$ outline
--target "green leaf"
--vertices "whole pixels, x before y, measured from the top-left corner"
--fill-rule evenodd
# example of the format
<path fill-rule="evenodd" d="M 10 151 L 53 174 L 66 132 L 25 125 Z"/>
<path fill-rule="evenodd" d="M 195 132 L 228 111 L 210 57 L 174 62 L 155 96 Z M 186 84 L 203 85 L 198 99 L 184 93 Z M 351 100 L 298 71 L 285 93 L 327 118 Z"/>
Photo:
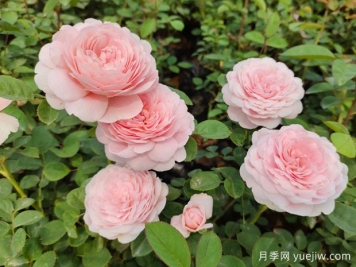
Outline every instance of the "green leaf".
<path fill-rule="evenodd" d="M 11 245 L 11 249 L 13 257 L 17 256 L 21 251 L 25 245 L 26 237 L 26 233 L 24 229 L 23 228 L 19 228 L 15 233 L 12 238 Z"/>
<path fill-rule="evenodd" d="M 2 12 L 1 16 L 1 20 L 9 23 L 13 25 L 17 20 L 18 18 L 17 12 L 7 11 L 3 11 L 5 12 Z"/>
<path fill-rule="evenodd" d="M 182 21 L 178 20 L 174 20 L 170 21 L 171 26 L 176 30 L 178 31 L 182 31 L 184 28 L 184 23 Z"/>
<path fill-rule="evenodd" d="M 66 232 L 66 230 L 63 222 L 59 220 L 55 220 L 51 221 L 46 224 L 40 229 L 39 234 L 41 238 L 41 244 L 44 245 L 50 245 L 56 243 Z"/>
<path fill-rule="evenodd" d="M 4 198 L 8 196 L 12 193 L 12 187 L 13 187 L 10 181 L 4 178 L 1 178 L 0 181 L 0 198 Z"/>
<path fill-rule="evenodd" d="M 267 37 L 271 37 L 273 35 L 278 31 L 280 23 L 280 18 L 277 12 L 273 12 L 271 16 L 269 17 L 266 28 L 265 32 L 266 36 Z"/>
<path fill-rule="evenodd" d="M 84 209 L 85 188 L 81 188 L 76 188 L 69 192 L 66 198 L 67 203 L 71 206 L 78 209 Z"/>
<path fill-rule="evenodd" d="M 218 82 L 221 87 L 223 87 L 226 83 L 227 85 L 227 81 L 226 74 L 220 74 L 218 78 Z"/>
<path fill-rule="evenodd" d="M 179 231 L 174 228 L 168 224 L 163 222 L 155 222 L 146 224 L 145 228 L 145 232 L 147 239 L 154 251 L 162 261 L 171 267 L 191 267 L 191 257 L 188 245 L 186 241 Z"/>
<path fill-rule="evenodd" d="M 6 235 L 10 229 L 11 228 L 9 224 L 3 221 L 0 221 L 0 237 Z"/>
<path fill-rule="evenodd" d="M 66 165 L 60 162 L 50 162 L 45 165 L 43 172 L 46 178 L 50 181 L 57 181 L 63 178 L 67 175 L 69 174 L 70 170 Z"/>
<path fill-rule="evenodd" d="M 43 100 L 38 106 L 37 110 L 37 114 L 41 122 L 42 122 L 48 125 L 55 121 L 59 114 L 59 111 L 54 109 L 50 106 L 46 100 Z"/>
<path fill-rule="evenodd" d="M 20 213 L 15 217 L 14 222 L 14 227 L 24 226 L 33 224 L 37 222 L 42 219 L 42 215 L 39 211 L 33 210 L 27 210 Z"/>
<path fill-rule="evenodd" d="M 46 252 L 39 257 L 34 264 L 33 267 L 52 267 L 55 265 L 56 259 L 56 255 L 54 251 L 50 251 Z"/>
<path fill-rule="evenodd" d="M 145 256 L 152 252 L 152 249 L 148 242 L 144 233 L 143 231 L 135 240 L 131 242 L 130 246 L 132 255 L 134 257 L 140 257 Z"/>
<path fill-rule="evenodd" d="M 332 91 L 334 89 L 332 85 L 326 82 L 323 82 L 312 85 L 310 88 L 307 89 L 306 94 L 312 94 L 316 93 Z"/>
<path fill-rule="evenodd" d="M 301 229 L 300 229 L 296 231 L 294 235 L 294 239 L 296 246 L 299 250 L 303 250 L 307 247 L 308 241 L 304 233 Z"/>
<path fill-rule="evenodd" d="M 172 91 L 178 94 L 183 101 L 184 99 L 185 104 L 188 105 L 193 105 L 193 103 L 189 97 L 182 91 L 171 87 L 169 87 L 171 91 Z"/>
<path fill-rule="evenodd" d="M 216 120 L 205 120 L 197 125 L 195 129 L 194 133 L 200 135 L 204 138 L 209 139 L 224 139 L 228 137 L 231 133 L 230 129 L 223 123 Z"/>
<path fill-rule="evenodd" d="M 35 127 L 32 131 L 31 141 L 28 144 L 28 146 L 38 147 L 40 153 L 44 153 L 48 151 L 51 147 L 55 146 L 59 143 L 58 142 L 49 131 L 47 127 L 47 126 L 42 125 L 42 126 Z"/>
<path fill-rule="evenodd" d="M 218 267 L 246 267 L 245 263 L 243 261 L 236 257 L 231 255 L 223 255 L 218 265 Z"/>
<path fill-rule="evenodd" d="M 185 146 L 186 153 L 187 155 L 185 161 L 188 162 L 192 161 L 195 157 L 197 153 L 197 145 L 196 141 L 193 137 L 189 137 L 188 141 Z"/>
<path fill-rule="evenodd" d="M 72 157 L 75 155 L 76 155 L 80 148 L 80 143 L 77 136 L 74 134 L 69 134 L 64 140 L 62 149 L 59 149 L 54 147 L 50 149 L 53 153 L 62 158 L 67 158 Z"/>
<path fill-rule="evenodd" d="M 339 59 L 335 59 L 332 65 L 332 70 L 333 78 L 334 76 L 336 82 L 339 86 L 344 84 L 356 76 L 356 65 L 354 64 L 348 64 L 343 60 Z"/>
<path fill-rule="evenodd" d="M 204 233 L 200 239 L 198 244 L 196 256 L 196 267 L 204 267 L 208 266 L 215 267 L 217 266 L 222 256 L 222 247 L 220 238 L 214 233 L 214 232 L 211 231 Z"/>
<path fill-rule="evenodd" d="M 261 237 L 261 238 L 257 240 L 257 241 L 253 247 L 252 254 L 252 266 L 257 267 L 261 267 L 268 266 L 272 261 L 270 257 L 269 256 L 269 252 L 272 251 L 279 251 L 279 248 L 275 238 L 265 237 Z M 261 253 L 265 253 L 266 257 L 265 258 L 261 258 Z"/>
<path fill-rule="evenodd" d="M 264 0 L 254 0 L 255 4 L 262 10 L 265 11 L 266 9 L 266 4 Z"/>
<path fill-rule="evenodd" d="M 52 12 L 56 6 L 59 1 L 57 0 L 48 0 L 45 5 L 44 10 L 43 9 L 44 16 L 46 16 L 51 13 L 52 13 Z"/>
<path fill-rule="evenodd" d="M 356 178 L 356 161 L 352 159 L 342 156 L 341 158 L 342 162 L 346 164 L 348 168 L 348 175 L 349 181 L 350 181 Z"/>
<path fill-rule="evenodd" d="M 18 79 L 13 78 L 13 77 L 2 75 L 0 75 L 0 97 L 1 97 L 12 100 L 22 100 L 31 99 L 35 98 L 30 87 L 24 82 Z"/>
<path fill-rule="evenodd" d="M 349 134 L 349 132 L 347 128 L 343 125 L 340 123 L 333 121 L 323 121 L 324 124 L 335 132 L 340 133 Z"/>
<path fill-rule="evenodd" d="M 278 36 L 273 36 L 269 38 L 268 38 L 266 42 L 266 45 L 271 47 L 278 48 L 286 48 L 288 45 L 288 43 L 286 39 L 282 37 Z"/>
<path fill-rule="evenodd" d="M 39 183 L 40 180 L 38 176 L 36 175 L 27 175 L 23 177 L 20 182 L 20 187 L 23 189 L 27 189 L 31 188 L 35 186 Z M 1 189 L 1 185 L 0 187 Z"/>
<path fill-rule="evenodd" d="M 4 21 L 0 21 L 0 29 L 4 30 L 2 31 L 13 32 L 21 32 L 21 28 L 20 28 L 17 26 L 16 26 Z"/>
<path fill-rule="evenodd" d="M 356 226 L 355 222 L 356 214 L 356 209 L 346 204 L 338 202 L 336 202 L 334 211 L 331 214 L 327 215 L 331 222 L 333 222 L 336 226 L 345 231 L 351 233 L 355 233 L 356 235 Z"/>
<path fill-rule="evenodd" d="M 335 57 L 333 53 L 328 49 L 325 47 L 318 45 L 311 45 L 307 44 L 309 45 L 301 45 L 293 47 L 287 50 L 280 55 L 283 56 L 289 57 L 293 58 L 308 59 L 334 59 Z"/>
<path fill-rule="evenodd" d="M 192 64 L 188 62 L 182 61 L 183 62 L 179 62 L 178 65 L 181 69 L 182 68 L 188 69 L 192 68 Z"/>
<path fill-rule="evenodd" d="M 42 254 L 42 246 L 37 238 L 30 238 L 28 239 L 27 239 L 24 247 L 22 253 L 23 251 L 23 256 L 25 256 L 28 260 L 33 261 L 39 258 Z"/>
<path fill-rule="evenodd" d="M 211 190 L 216 188 L 220 185 L 221 181 L 219 175 L 212 171 L 203 171 L 199 172 L 195 172 L 190 181 L 190 185 L 192 189 L 200 191 L 206 191 Z"/>
<path fill-rule="evenodd" d="M 215 168 L 212 170 L 220 172 L 223 175 L 225 179 L 224 183 L 224 187 L 226 191 L 231 197 L 236 198 L 240 197 L 243 194 L 245 186 L 243 181 L 238 170 L 236 168 L 230 167 L 222 167 L 218 168 Z"/>
<path fill-rule="evenodd" d="M 32 205 L 35 201 L 35 199 L 31 198 L 20 198 L 15 201 L 15 211 L 18 211 L 26 208 Z"/>
<path fill-rule="evenodd" d="M 349 158 L 355 158 L 356 156 L 356 147 L 355 143 L 353 139 L 349 134 L 339 133 L 332 133 L 330 137 L 333 144 L 336 148 L 338 153 L 339 153 Z"/>
<path fill-rule="evenodd" d="M 321 101 L 320 104 L 323 109 L 326 109 L 330 107 L 334 107 L 339 105 L 340 101 L 339 99 L 333 96 L 328 96 L 324 97 Z"/>
<path fill-rule="evenodd" d="M 246 39 L 247 39 L 254 42 L 261 44 L 263 44 L 265 40 L 264 36 L 260 32 L 256 31 L 252 31 L 248 32 L 244 35 Z"/>
<path fill-rule="evenodd" d="M 140 34 L 142 38 L 145 38 L 155 31 L 156 25 L 156 20 L 151 18 L 152 19 L 149 19 L 145 20 L 141 26 L 140 30 Z"/>
<path fill-rule="evenodd" d="M 109 262 L 112 256 L 107 248 L 103 248 L 103 249 L 94 252 L 88 251 L 84 254 L 83 259 L 83 265 L 86 267 L 106 267 Z"/>

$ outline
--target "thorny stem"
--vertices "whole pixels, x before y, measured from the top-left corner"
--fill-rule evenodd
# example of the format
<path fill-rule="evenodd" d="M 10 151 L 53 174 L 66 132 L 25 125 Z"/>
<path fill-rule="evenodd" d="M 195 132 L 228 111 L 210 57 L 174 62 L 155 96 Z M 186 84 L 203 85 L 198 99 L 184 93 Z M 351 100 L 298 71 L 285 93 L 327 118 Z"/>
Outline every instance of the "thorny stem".
<path fill-rule="evenodd" d="M 269 208 L 265 205 L 260 205 L 258 210 L 254 216 L 251 220 L 250 222 L 251 224 L 255 224 L 264 211 L 265 211 Z"/>

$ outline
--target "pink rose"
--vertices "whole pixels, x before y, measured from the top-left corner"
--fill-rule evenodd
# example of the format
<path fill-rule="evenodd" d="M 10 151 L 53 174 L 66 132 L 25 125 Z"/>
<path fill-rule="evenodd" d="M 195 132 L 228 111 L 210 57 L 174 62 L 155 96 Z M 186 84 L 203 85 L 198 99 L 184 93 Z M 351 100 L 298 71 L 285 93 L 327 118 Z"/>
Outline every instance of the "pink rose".
<path fill-rule="evenodd" d="M 12 132 L 17 132 L 19 127 L 19 123 L 17 119 L 12 116 L 9 115 L 2 112 L 0 112 L 0 145 L 5 142 L 5 141 L 8 137 L 11 131 Z M 7 99 L 1 98 L 0 99 L 0 111 L 7 107 L 7 106 L 11 104 L 12 101 Z"/>
<path fill-rule="evenodd" d="M 294 73 L 282 62 L 277 62 L 271 58 L 251 58 L 240 62 L 234 66 L 233 71 L 227 72 L 227 79 L 228 83 L 222 88 L 223 98 L 228 107 L 228 114 L 231 120 L 238 122 L 243 128 L 252 129 L 258 126 L 264 126 L 268 128 L 273 128 L 279 125 L 282 118 L 295 118 L 303 109 L 301 101 L 304 95 L 304 91 L 301 79 L 294 77 Z"/>
<path fill-rule="evenodd" d="M 202 194 L 197 194 L 193 195 L 187 205 L 185 206 L 182 214 L 175 216 L 171 217 L 171 225 L 177 229 L 185 238 L 189 237 L 191 232 L 197 232 L 201 230 L 213 227 L 213 223 L 206 223 L 207 219 L 211 218 L 212 214 L 213 205 L 213 201 L 212 197 L 204 193 L 200 193 Z"/>
<path fill-rule="evenodd" d="M 89 230 L 98 234 L 108 239 L 117 239 L 122 243 L 128 243 L 134 240 L 145 227 L 145 223 L 159 220 L 158 216 L 163 209 L 166 203 L 166 197 L 168 193 L 168 186 L 159 179 L 154 172 L 145 171 L 141 172 L 135 171 L 115 165 L 109 165 L 97 173 L 86 186 L 85 207 L 84 221 L 89 226 Z"/>
<path fill-rule="evenodd" d="M 321 137 L 314 133 L 305 130 L 299 125 L 291 125 L 283 127 L 279 130 L 270 130 L 263 128 L 258 131 L 253 133 L 252 140 L 252 145 L 249 150 L 240 169 L 241 176 L 246 182 L 248 187 L 252 188 L 252 192 L 257 202 L 267 205 L 269 208 L 278 211 L 286 211 L 290 213 L 302 216 L 316 216 L 321 213 L 328 214 L 332 212 L 334 208 L 334 201 L 342 192 L 346 187 L 348 180 L 347 174 L 348 170 L 347 166 L 341 162 L 335 148 L 325 137 Z"/>
<path fill-rule="evenodd" d="M 105 145 L 106 156 L 111 160 L 115 161 L 118 165 L 128 167 L 137 170 L 146 170 L 153 169 L 157 171 L 165 171 L 170 169 L 174 166 L 175 161 L 180 162 L 186 158 L 186 152 L 184 146 L 194 129 L 194 117 L 187 111 L 187 107 L 177 94 L 173 92 L 165 85 L 159 84 L 155 89 L 146 94 L 140 95 L 143 103 L 143 109 L 138 115 L 131 119 L 121 120 L 111 123 L 107 123 L 99 122 L 96 132 L 98 140 Z"/>
<path fill-rule="evenodd" d="M 83 23 L 79 23 L 73 26 L 65 25 L 53 36 L 53 42 L 42 47 L 39 56 L 39 61 L 35 68 L 35 81 L 39 88 L 45 92 L 47 100 L 54 109 L 65 109 L 70 114 L 74 114 L 82 120 L 91 122 L 95 121 L 112 122 L 118 119 L 128 119 L 138 114 L 142 108 L 142 103 L 137 94 L 149 91 L 158 84 L 158 75 L 155 60 L 150 53 L 151 49 L 150 44 L 129 31 L 126 27 L 120 27 L 117 23 L 103 22 L 93 19 L 88 19 Z"/>

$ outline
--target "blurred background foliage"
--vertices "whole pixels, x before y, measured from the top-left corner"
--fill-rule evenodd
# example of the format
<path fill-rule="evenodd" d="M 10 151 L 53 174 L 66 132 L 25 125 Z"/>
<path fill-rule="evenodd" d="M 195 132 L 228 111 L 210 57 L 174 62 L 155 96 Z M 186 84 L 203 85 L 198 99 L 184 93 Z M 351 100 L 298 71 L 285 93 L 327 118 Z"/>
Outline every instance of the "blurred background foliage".
<path fill-rule="evenodd" d="M 144 234 L 128 245 L 106 240 L 88 231 L 82 220 L 84 188 L 89 178 L 108 164 L 102 145 L 95 138 L 95 124 L 84 123 L 63 111 L 54 111 L 43 101 L 44 97 L 35 85 L 33 78 L 40 48 L 51 40 L 52 35 L 64 24 L 75 24 L 89 17 L 119 23 L 150 42 L 156 59 L 161 82 L 179 90 L 200 126 L 187 144 L 188 158 L 186 162 L 177 165 L 170 171 L 158 174 L 170 187 L 167 204 L 160 218 L 168 223 L 172 216 L 180 213 L 191 195 L 203 191 L 214 197 L 214 230 L 220 240 L 216 243 L 218 254 L 218 266 L 330 266 L 356 266 L 356 192 L 355 185 L 356 171 L 355 150 L 356 121 L 355 117 L 356 95 L 355 83 L 356 69 L 356 2 L 352 0 L 237 0 L 233 1 L 197 0 L 132 0 L 128 1 L 70 0 L 29 0 L 7 1 L 0 0 L 0 74 L 20 79 L 35 97 L 16 101 L 4 111 L 20 120 L 20 130 L 12 135 L 0 151 L 0 163 L 5 162 L 9 172 L 2 168 L 0 173 L 4 176 L 14 175 L 0 180 L 0 265 L 9 266 L 59 267 L 144 266 L 165 266 L 151 249 Z M 349 186 L 337 201 L 337 209 L 332 215 L 307 218 L 267 210 L 262 215 L 249 189 L 245 187 L 238 170 L 251 143 L 251 132 L 228 120 L 226 113 L 227 105 L 222 101 L 221 88 L 226 82 L 225 75 L 238 62 L 247 58 L 268 56 L 286 63 L 303 82 L 307 94 L 303 100 L 304 110 L 296 119 L 283 121 L 284 126 L 295 123 L 330 139 L 349 168 Z M 292 253 L 338 253 L 351 255 L 349 259 L 313 261 L 299 260 L 295 262 Z M 198 256 L 201 234 L 190 235 L 187 240 L 192 258 L 192 266 L 203 266 Z M 289 260 L 259 261 L 260 251 L 290 251 Z M 16 178 L 21 188 L 14 188 L 8 180 Z M 15 194 L 21 190 L 23 195 Z"/>

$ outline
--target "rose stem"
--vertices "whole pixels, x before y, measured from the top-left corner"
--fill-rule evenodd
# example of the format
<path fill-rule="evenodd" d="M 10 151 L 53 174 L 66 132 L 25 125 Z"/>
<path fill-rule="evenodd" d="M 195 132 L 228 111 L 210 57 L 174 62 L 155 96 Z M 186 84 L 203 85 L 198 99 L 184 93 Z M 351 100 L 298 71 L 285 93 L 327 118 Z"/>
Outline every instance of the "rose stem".
<path fill-rule="evenodd" d="M 267 210 L 269 208 L 265 205 L 260 205 L 258 210 L 253 218 L 252 218 L 250 222 L 251 224 L 255 224 L 263 212 Z"/>
<path fill-rule="evenodd" d="M 355 95 L 355 99 L 354 99 L 350 108 L 343 122 L 343 125 L 346 126 L 346 125 L 351 118 L 352 118 L 354 110 L 356 107 L 356 97 Z"/>
<path fill-rule="evenodd" d="M 218 216 L 217 216 L 214 218 L 213 223 L 214 223 L 224 215 L 235 203 L 238 199 L 236 199 L 238 198 L 234 199 L 229 203 L 225 206 L 223 213 Z"/>
<path fill-rule="evenodd" d="M 8 179 L 15 189 L 22 199 L 23 198 L 27 198 L 27 196 L 17 182 L 9 170 L 4 160 L 0 164 L 2 168 L 2 170 L 0 170 L 0 174 L 4 176 L 4 177 Z M 43 214 L 42 210 L 36 205 L 38 204 L 32 204 L 33 207 L 37 210 Z"/>

